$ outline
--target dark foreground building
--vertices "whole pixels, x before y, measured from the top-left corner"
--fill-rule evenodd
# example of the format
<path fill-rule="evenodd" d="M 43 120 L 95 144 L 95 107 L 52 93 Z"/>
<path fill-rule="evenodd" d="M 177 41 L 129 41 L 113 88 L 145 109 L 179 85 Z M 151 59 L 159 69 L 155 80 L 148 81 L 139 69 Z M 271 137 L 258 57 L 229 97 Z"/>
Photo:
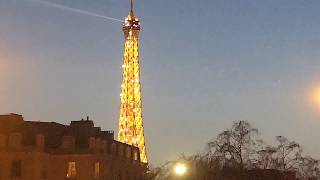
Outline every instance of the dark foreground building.
<path fill-rule="evenodd" d="M 266 169 L 264 170 L 249 170 L 247 171 L 245 176 L 245 180 L 298 180 L 300 179 L 296 178 L 296 172 L 292 171 L 281 172 L 281 171 L 270 169 Z"/>
<path fill-rule="evenodd" d="M 89 120 L 72 121 L 70 125 L 64 125 L 53 122 L 39 122 L 25 121 L 21 115 L 13 114 L 8 115 L 0 115 L 0 180 L 140 180 L 145 179 L 147 168 L 146 164 L 140 162 L 140 157 L 139 148 L 121 143 L 114 140 L 114 135 L 113 131 L 103 131 L 98 127 L 94 127 L 93 121 Z"/>

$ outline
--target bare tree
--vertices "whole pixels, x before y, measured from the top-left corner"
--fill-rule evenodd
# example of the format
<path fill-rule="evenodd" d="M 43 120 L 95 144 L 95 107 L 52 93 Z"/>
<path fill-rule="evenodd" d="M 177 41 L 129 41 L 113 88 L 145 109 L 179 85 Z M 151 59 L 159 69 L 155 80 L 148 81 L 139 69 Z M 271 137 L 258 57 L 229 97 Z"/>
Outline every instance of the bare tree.
<path fill-rule="evenodd" d="M 273 169 L 276 163 L 275 153 L 277 152 L 276 148 L 271 146 L 262 147 L 264 148 L 258 151 L 257 150 L 257 155 L 256 168 L 261 169 Z"/>
<path fill-rule="evenodd" d="M 276 148 L 275 159 L 276 157 L 276 166 L 275 164 L 276 169 L 278 169 L 282 171 L 292 170 L 296 170 L 297 169 L 302 156 L 301 153 L 302 153 L 302 149 L 300 145 L 294 141 L 290 141 L 285 137 L 281 136 L 277 136 L 276 139 L 278 143 L 278 145 Z"/>
<path fill-rule="evenodd" d="M 212 156 L 220 160 L 224 165 L 229 166 L 237 166 L 241 169 L 245 168 L 246 164 L 250 164 L 249 161 L 251 161 L 252 154 L 256 153 L 255 152 L 254 147 L 256 143 L 255 137 L 258 133 L 257 129 L 252 127 L 251 124 L 245 121 L 238 121 L 233 124 L 232 128 L 223 132 L 219 134 L 216 140 L 208 143 L 208 145 Z"/>
<path fill-rule="evenodd" d="M 237 121 L 239 122 L 234 122 L 232 128 L 224 131 L 218 135 L 214 141 L 208 143 L 208 154 L 188 156 L 183 155 L 175 161 L 172 161 L 167 163 L 161 167 L 154 169 L 154 180 L 176 180 L 180 179 L 191 180 L 195 179 L 208 180 L 245 179 L 249 175 L 247 170 L 265 170 L 267 169 L 276 170 L 285 177 L 292 172 L 287 171 L 294 171 L 298 173 L 299 177 L 303 180 L 320 180 L 320 161 L 314 159 L 310 157 L 302 157 L 302 149 L 300 145 L 294 141 L 290 141 L 286 137 L 280 136 L 276 137 L 277 144 L 274 147 L 266 144 L 261 140 L 257 140 L 258 130 L 245 121 Z M 178 176 L 172 171 L 178 162 L 182 162 L 187 165 L 188 169 L 186 176 Z"/>
<path fill-rule="evenodd" d="M 298 172 L 300 177 L 306 179 L 312 179 L 310 178 L 316 179 L 320 179 L 320 165 L 319 160 L 317 160 L 311 157 L 308 156 L 306 157 L 301 158 L 300 165 L 299 163 L 299 168 Z"/>

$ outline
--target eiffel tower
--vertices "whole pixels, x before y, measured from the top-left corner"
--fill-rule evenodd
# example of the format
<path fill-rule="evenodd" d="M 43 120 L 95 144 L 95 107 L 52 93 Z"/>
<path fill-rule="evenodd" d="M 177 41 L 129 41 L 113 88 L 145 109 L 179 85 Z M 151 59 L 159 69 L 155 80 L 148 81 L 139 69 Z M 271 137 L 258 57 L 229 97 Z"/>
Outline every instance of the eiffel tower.
<path fill-rule="evenodd" d="M 131 0 L 131 7 L 128 15 L 125 19 L 123 26 L 123 30 L 125 38 L 124 47 L 124 53 L 122 69 L 122 81 L 120 99 L 121 104 L 120 107 L 119 128 L 118 131 L 118 141 L 139 147 L 140 153 L 140 158 L 141 162 L 147 163 L 148 162 L 145 142 L 143 120 L 142 107 L 141 90 L 140 75 L 139 52 L 139 48 L 138 44 L 140 28 L 140 20 L 135 16 L 134 11 L 133 0 Z"/>

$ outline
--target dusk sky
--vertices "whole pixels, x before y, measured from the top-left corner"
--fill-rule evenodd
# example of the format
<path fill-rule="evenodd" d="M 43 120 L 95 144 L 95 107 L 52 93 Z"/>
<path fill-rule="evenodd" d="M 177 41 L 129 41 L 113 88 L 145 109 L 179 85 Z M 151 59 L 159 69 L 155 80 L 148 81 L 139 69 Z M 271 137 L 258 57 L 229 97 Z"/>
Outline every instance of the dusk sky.
<path fill-rule="evenodd" d="M 145 131 L 148 153 L 151 164 L 157 165 L 173 159 L 183 153 L 187 154 L 200 153 L 205 150 L 207 142 L 215 138 L 217 134 L 230 127 L 233 121 L 246 120 L 259 129 L 261 138 L 272 144 L 276 135 L 282 135 L 298 142 L 304 147 L 305 154 L 320 158 L 320 15 L 320 0 L 315 0 L 136 0 L 136 14 L 141 18 L 142 28 L 140 36 L 140 55 Z M 121 73 L 124 36 L 123 38 L 122 23 L 50 6 L 37 0 L 0 0 L 0 114 L 15 113 L 22 114 L 26 120 L 43 121 L 55 121 L 66 125 L 72 120 L 79 120 L 88 115 L 105 130 L 117 130 L 119 113 Z M 129 0 L 47 0 L 51 2 L 122 20 L 128 13 Z M 318 90 L 318 102 L 314 99 Z"/>

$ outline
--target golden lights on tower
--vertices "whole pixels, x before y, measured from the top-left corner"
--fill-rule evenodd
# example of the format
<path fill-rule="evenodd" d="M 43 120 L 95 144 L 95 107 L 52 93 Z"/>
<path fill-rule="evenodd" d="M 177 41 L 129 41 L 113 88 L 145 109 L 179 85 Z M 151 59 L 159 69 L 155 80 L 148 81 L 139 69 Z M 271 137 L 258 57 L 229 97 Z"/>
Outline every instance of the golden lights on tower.
<path fill-rule="evenodd" d="M 145 143 L 142 110 L 141 90 L 140 77 L 139 51 L 138 40 L 140 28 L 140 22 L 138 18 L 134 14 L 133 8 L 133 4 L 132 0 L 131 1 L 131 8 L 128 16 L 127 16 L 123 25 L 123 30 L 125 38 L 124 47 L 124 56 L 122 68 L 122 81 L 120 99 L 120 112 L 119 123 L 118 140 L 121 142 L 139 147 L 140 153 L 140 158 L 142 162 L 146 163 L 148 162 L 146 148 Z"/>

